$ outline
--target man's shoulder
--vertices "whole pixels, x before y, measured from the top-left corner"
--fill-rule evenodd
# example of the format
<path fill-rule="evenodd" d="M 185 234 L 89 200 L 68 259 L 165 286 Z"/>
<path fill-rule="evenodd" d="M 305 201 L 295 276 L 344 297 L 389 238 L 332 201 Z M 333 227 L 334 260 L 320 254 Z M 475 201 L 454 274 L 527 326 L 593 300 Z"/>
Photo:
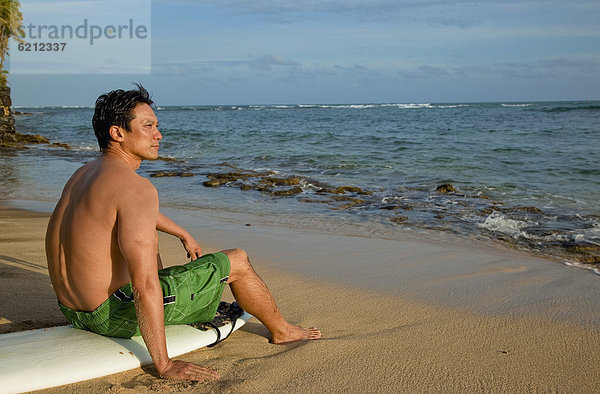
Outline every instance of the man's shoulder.
<path fill-rule="evenodd" d="M 126 197 L 136 196 L 136 199 L 147 198 L 157 196 L 157 191 L 153 184 L 147 179 L 134 172 L 120 177 L 118 181 L 115 185 L 119 190 L 120 194 Z"/>
<path fill-rule="evenodd" d="M 147 189 L 156 190 L 152 184 L 148 179 L 141 176 L 135 171 L 120 161 L 110 160 L 103 160 L 102 159 L 100 170 L 103 176 L 110 178 L 110 183 L 114 185 L 123 192 L 130 190 L 143 189 Z"/>
<path fill-rule="evenodd" d="M 146 188 L 154 190 L 156 189 L 150 180 L 140 175 L 134 171 L 130 171 L 122 174 L 120 178 L 120 183 L 125 185 L 132 185 L 128 189 L 132 189 L 135 187 L 146 189 Z"/>
<path fill-rule="evenodd" d="M 117 161 L 105 160 L 101 159 L 98 163 L 98 173 L 97 178 L 98 182 L 97 186 L 104 190 L 104 198 L 109 198 L 115 202 L 117 207 L 125 205 L 129 205 L 133 202 L 144 205 L 146 199 L 151 203 L 159 198 L 155 187 L 148 179 L 141 176 L 136 172 L 130 168 Z"/>
<path fill-rule="evenodd" d="M 130 177 L 126 182 L 121 183 L 121 189 L 116 193 L 115 200 L 115 204 L 118 215 L 132 215 L 137 216 L 141 214 L 144 216 L 148 215 L 155 211 L 158 213 L 159 202 L 158 193 L 156 189 L 149 180 L 138 175 Z"/>

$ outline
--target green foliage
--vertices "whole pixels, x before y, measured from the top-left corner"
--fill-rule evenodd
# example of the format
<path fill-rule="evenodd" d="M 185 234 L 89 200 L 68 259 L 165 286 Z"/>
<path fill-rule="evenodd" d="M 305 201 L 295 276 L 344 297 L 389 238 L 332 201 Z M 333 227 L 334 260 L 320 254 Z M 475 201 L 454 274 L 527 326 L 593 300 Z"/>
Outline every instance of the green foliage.
<path fill-rule="evenodd" d="M 9 49 L 9 39 L 12 37 L 21 43 L 25 33 L 22 26 L 22 14 L 20 10 L 20 5 L 19 1 L 13 0 L 0 0 L 0 86 L 6 86 L 7 82 L 7 76 L 8 72 L 4 69 L 4 61 Z"/>

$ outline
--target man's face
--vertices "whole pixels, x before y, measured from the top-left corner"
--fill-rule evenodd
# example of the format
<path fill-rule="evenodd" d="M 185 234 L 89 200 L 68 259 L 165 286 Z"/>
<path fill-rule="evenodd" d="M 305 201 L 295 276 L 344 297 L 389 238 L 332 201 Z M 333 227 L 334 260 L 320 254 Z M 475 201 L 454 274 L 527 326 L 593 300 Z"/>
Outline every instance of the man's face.
<path fill-rule="evenodd" d="M 153 110 L 148 104 L 140 103 L 133 110 L 134 117 L 129 126 L 130 132 L 125 132 L 126 136 L 126 146 L 130 153 L 136 156 L 142 160 L 154 160 L 158 158 L 159 142 L 162 138 L 162 135 L 158 129 L 158 120 Z"/>

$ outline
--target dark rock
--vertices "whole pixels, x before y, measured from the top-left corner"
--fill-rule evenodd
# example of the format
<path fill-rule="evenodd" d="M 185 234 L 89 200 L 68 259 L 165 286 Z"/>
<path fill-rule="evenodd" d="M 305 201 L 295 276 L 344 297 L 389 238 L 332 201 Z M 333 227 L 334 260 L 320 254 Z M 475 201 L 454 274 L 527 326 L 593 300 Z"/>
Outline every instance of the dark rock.
<path fill-rule="evenodd" d="M 563 249 L 572 254 L 578 255 L 577 257 L 580 262 L 587 264 L 593 264 L 595 265 L 600 264 L 600 245 L 597 245 L 589 243 L 566 242 L 561 245 Z"/>
<path fill-rule="evenodd" d="M 25 148 L 24 144 L 48 144 L 50 140 L 40 135 L 36 135 L 16 133 L 0 133 L 0 146 L 7 148 L 14 148 L 21 149 Z"/>
<path fill-rule="evenodd" d="M 5 134 L 11 134 L 15 133 L 15 126 L 14 128 L 15 121 L 13 116 L 11 112 L 11 107 L 12 103 L 10 95 L 10 88 L 6 86 L 2 86 L 0 89 L 0 138 Z M 0 140 L 0 143 L 4 143 L 4 140 Z"/>
<path fill-rule="evenodd" d="M 317 203 L 324 204 L 329 203 L 331 202 L 327 200 L 317 199 L 305 197 L 306 198 L 300 198 L 299 201 L 309 203 Z"/>
<path fill-rule="evenodd" d="M 168 171 L 157 171 L 150 174 L 150 177 L 172 177 L 176 176 L 183 177 L 190 177 L 194 175 L 193 173 L 189 172 Z"/>
<path fill-rule="evenodd" d="M 6 142 L 0 139 L 0 148 L 13 149 L 27 149 L 27 147 L 22 144 L 13 142 Z"/>
<path fill-rule="evenodd" d="M 241 179 L 249 178 L 255 176 L 254 174 L 239 172 L 230 172 L 226 173 L 211 173 L 207 174 L 208 180 L 202 183 L 205 187 L 218 187 L 224 185 L 228 183 L 237 181 Z"/>
<path fill-rule="evenodd" d="M 388 205 L 380 207 L 379 209 L 388 210 L 394 210 L 401 209 L 411 211 L 413 210 L 413 207 L 407 204 L 403 204 L 401 205 Z"/>
<path fill-rule="evenodd" d="M 442 184 L 437 187 L 436 190 L 439 193 L 456 193 L 457 191 L 452 184 Z"/>
<path fill-rule="evenodd" d="M 164 157 L 160 156 L 156 159 L 159 160 L 169 162 L 181 162 L 181 160 L 174 158 Z"/>
<path fill-rule="evenodd" d="M 487 207 L 483 209 L 482 208 L 481 213 L 483 215 L 487 215 L 485 216 L 491 215 L 491 214 L 500 210 L 498 207 Z"/>
<path fill-rule="evenodd" d="M 33 144 L 47 144 L 50 142 L 47 138 L 40 135 L 34 135 L 15 133 L 18 135 L 21 142 Z"/>
<path fill-rule="evenodd" d="M 399 224 L 405 223 L 408 219 L 408 217 L 404 216 L 396 216 L 391 218 L 390 217 L 390 221 L 394 223 Z"/>
<path fill-rule="evenodd" d="M 11 115 L 5 116 L 1 116 L 2 115 L 1 106 L 0 108 L 0 133 L 4 133 L 13 134 L 15 131 L 14 125 L 15 123 L 14 117 Z"/>
<path fill-rule="evenodd" d="M 295 186 L 300 184 L 301 180 L 302 179 L 298 177 L 278 178 L 270 176 L 268 177 L 263 177 L 260 181 L 260 183 L 266 184 L 272 186 Z"/>
<path fill-rule="evenodd" d="M 336 194 L 355 193 L 361 195 L 369 195 L 373 193 L 372 191 L 366 191 L 359 187 L 353 186 L 341 186 L 329 191 L 331 192 L 329 193 Z"/>
<path fill-rule="evenodd" d="M 345 204 L 339 205 L 332 209 L 343 210 L 352 208 L 358 205 L 366 203 L 366 201 L 362 199 L 350 196 L 351 195 L 335 195 L 330 197 L 331 202 L 346 202 Z"/>
<path fill-rule="evenodd" d="M 346 196 L 342 195 L 343 196 L 331 196 L 330 199 L 334 201 L 347 201 L 352 202 L 356 204 L 361 204 L 366 202 L 367 201 L 354 197 L 350 196 Z"/>
<path fill-rule="evenodd" d="M 344 204 L 337 206 L 331 209 L 338 210 L 346 210 L 354 207 L 358 204 L 352 203 L 348 203 Z"/>
<path fill-rule="evenodd" d="M 302 187 L 297 186 L 289 189 L 272 191 L 271 194 L 277 196 L 290 196 L 302 193 L 303 191 Z"/>
<path fill-rule="evenodd" d="M 1 86 L 0 89 L 0 106 L 7 107 L 9 111 L 12 104 L 12 103 L 10 95 L 11 90 L 10 87 L 6 86 Z"/>
<path fill-rule="evenodd" d="M 532 206 L 524 206 L 522 207 L 517 207 L 509 208 L 508 211 L 515 212 L 528 212 L 542 214 L 543 212 L 542 210 L 536 207 Z"/>
<path fill-rule="evenodd" d="M 273 191 L 273 188 L 268 186 L 252 185 L 251 184 L 251 188 L 258 191 L 262 193 L 269 194 Z"/>
<path fill-rule="evenodd" d="M 481 210 L 482 215 L 489 215 L 495 212 L 511 213 L 526 212 L 534 213 L 539 214 L 543 214 L 543 211 L 538 208 L 533 206 L 515 207 L 511 208 L 507 208 L 496 205 L 488 207 Z"/>
<path fill-rule="evenodd" d="M 228 182 L 227 180 L 217 179 L 211 179 L 203 182 L 203 186 L 208 187 L 218 187 Z"/>
<path fill-rule="evenodd" d="M 70 150 L 71 148 L 68 144 L 64 143 L 60 143 L 56 142 L 50 145 L 51 147 L 55 147 L 62 148 Z"/>
<path fill-rule="evenodd" d="M 202 184 L 205 186 L 210 187 L 217 187 L 228 183 L 251 178 L 264 177 L 274 174 L 271 172 L 266 172 L 260 173 L 253 171 L 231 171 L 233 172 L 219 173 L 210 173 L 206 176 L 210 179 Z"/>

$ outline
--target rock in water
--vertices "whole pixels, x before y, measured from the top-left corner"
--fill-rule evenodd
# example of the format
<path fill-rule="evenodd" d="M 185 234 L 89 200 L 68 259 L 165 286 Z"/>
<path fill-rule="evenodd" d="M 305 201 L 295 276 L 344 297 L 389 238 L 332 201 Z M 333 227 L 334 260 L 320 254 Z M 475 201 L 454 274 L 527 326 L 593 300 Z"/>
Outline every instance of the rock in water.
<path fill-rule="evenodd" d="M 442 184 L 437 187 L 436 190 L 439 193 L 455 193 L 457 190 L 450 184 Z"/>

